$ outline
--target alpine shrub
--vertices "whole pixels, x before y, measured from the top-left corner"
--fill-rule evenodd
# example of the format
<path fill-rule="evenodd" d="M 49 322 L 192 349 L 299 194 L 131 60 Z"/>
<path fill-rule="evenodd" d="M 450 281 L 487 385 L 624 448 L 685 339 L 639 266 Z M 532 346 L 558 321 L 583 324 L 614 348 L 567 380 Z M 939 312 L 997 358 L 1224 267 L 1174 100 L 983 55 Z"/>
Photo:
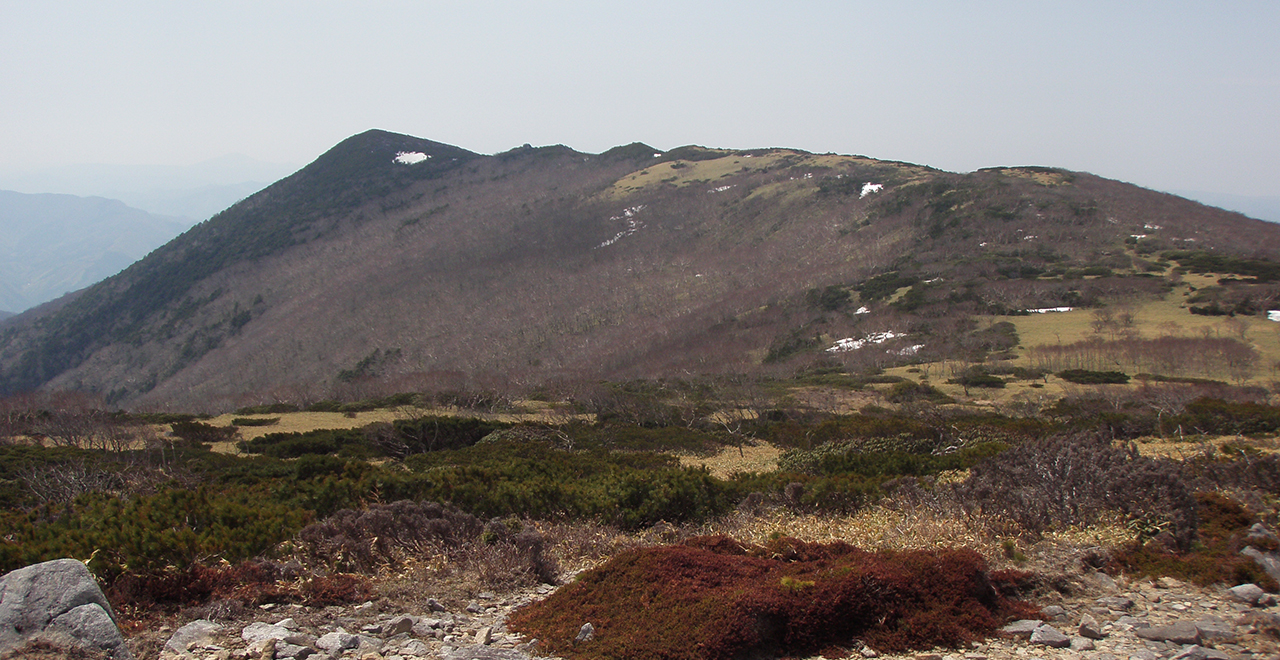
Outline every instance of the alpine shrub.
<path fill-rule="evenodd" d="M 804 655 L 859 638 L 878 651 L 899 651 L 957 645 L 986 636 L 1013 614 L 1016 606 L 1003 598 L 987 578 L 985 563 L 977 553 L 963 549 L 869 553 L 840 542 L 818 545 L 781 537 L 762 547 L 741 544 L 725 536 L 693 538 L 680 545 L 632 549 L 585 573 L 547 599 L 516 612 L 509 621 L 510 628 L 543 640 L 549 653 L 562 654 L 572 650 L 575 657 L 642 660 L 693 659 L 724 660 L 768 654 Z M 591 620 L 601 632 L 594 639 L 572 646 L 582 622 Z"/>

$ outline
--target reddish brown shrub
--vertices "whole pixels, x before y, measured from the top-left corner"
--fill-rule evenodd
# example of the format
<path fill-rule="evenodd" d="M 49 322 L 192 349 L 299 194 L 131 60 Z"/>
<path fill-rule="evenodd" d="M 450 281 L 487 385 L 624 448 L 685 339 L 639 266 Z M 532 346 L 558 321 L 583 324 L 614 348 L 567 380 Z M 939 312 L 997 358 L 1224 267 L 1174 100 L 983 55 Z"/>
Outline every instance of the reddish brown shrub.
<path fill-rule="evenodd" d="M 286 581 L 280 566 L 266 561 L 252 561 L 234 565 L 208 566 L 194 564 L 185 568 L 147 573 L 126 573 L 114 579 L 105 592 L 109 600 L 127 624 L 142 619 L 148 615 L 188 607 L 203 606 L 216 601 L 225 609 L 232 603 L 253 606 L 269 603 L 301 603 L 309 605 L 342 604 L 367 600 L 372 591 L 367 579 L 357 576 L 334 574 L 313 578 L 304 582 Z"/>
<path fill-rule="evenodd" d="M 882 652 L 956 645 L 989 634 L 1011 614 L 1011 605 L 991 586 L 982 557 L 967 549 L 868 553 L 843 543 L 817 544 L 782 538 L 761 547 L 744 545 L 723 537 L 696 538 L 679 545 L 625 551 L 544 601 L 520 610 L 508 620 L 511 628 L 542 640 L 548 652 L 581 658 L 676 659 L 727 659 L 758 652 L 810 653 L 859 640 Z M 596 629 L 595 638 L 574 647 L 572 641 L 586 621 Z"/>

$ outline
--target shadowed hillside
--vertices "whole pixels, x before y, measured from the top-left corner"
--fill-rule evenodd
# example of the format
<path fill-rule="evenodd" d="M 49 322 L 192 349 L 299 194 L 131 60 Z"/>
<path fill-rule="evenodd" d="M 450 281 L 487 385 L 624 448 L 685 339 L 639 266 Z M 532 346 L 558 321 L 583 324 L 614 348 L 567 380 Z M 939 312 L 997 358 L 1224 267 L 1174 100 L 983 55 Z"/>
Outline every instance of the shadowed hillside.
<path fill-rule="evenodd" d="M 762 370 L 790 371 L 816 359 L 839 359 L 849 367 L 882 367 L 921 343 L 938 352 L 958 351 L 971 339 L 971 316 L 1063 305 L 1087 306 L 1118 295 L 1153 295 L 1161 290 L 1162 251 L 1191 249 L 1274 259 L 1280 246 L 1280 227 L 1185 200 L 1085 174 L 1047 168 L 997 168 L 961 175 L 908 164 L 780 149 L 737 151 L 685 147 L 662 153 L 638 143 L 593 156 L 564 147 L 524 147 L 490 157 L 407 136 L 372 130 L 342 142 L 307 167 L 194 228 L 122 273 L 69 301 L 5 321 L 0 339 L 0 390 L 9 393 L 43 387 L 87 389 L 133 405 L 226 406 L 251 398 L 312 399 L 361 388 L 428 389 Z M 825 352 L 836 339 L 880 332 L 899 338 L 871 358 Z"/>

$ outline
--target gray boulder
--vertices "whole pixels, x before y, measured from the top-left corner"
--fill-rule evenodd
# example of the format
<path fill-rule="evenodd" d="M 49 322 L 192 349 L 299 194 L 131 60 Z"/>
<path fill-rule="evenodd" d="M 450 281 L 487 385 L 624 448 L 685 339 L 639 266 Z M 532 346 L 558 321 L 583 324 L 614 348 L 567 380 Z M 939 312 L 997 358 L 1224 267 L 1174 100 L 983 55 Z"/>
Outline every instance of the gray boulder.
<path fill-rule="evenodd" d="M 1136 629 L 1134 633 L 1139 637 L 1147 640 L 1172 642 L 1176 644 L 1190 645 L 1197 644 L 1201 641 L 1201 633 L 1194 623 L 1185 621 L 1176 621 L 1163 626 Z"/>
<path fill-rule="evenodd" d="M 1249 583 L 1235 586 L 1228 590 L 1227 595 L 1233 599 L 1251 605 L 1257 605 L 1261 599 L 1265 596 L 1265 592 L 1255 584 Z"/>
<path fill-rule="evenodd" d="M 1055 648 L 1064 648 L 1070 646 L 1071 642 L 1070 638 L 1054 628 L 1048 625 L 1041 625 L 1032 632 L 1029 638 L 1030 643 L 1035 644 L 1039 644 Z"/>
<path fill-rule="evenodd" d="M 133 656 L 125 645 L 108 602 L 91 574 L 82 562 L 74 559 L 61 559 L 24 567 L 0 577 L 0 653 L 23 647 L 28 641 L 43 640 L 62 647 L 75 647 L 107 653 L 112 660 L 132 660 Z"/>

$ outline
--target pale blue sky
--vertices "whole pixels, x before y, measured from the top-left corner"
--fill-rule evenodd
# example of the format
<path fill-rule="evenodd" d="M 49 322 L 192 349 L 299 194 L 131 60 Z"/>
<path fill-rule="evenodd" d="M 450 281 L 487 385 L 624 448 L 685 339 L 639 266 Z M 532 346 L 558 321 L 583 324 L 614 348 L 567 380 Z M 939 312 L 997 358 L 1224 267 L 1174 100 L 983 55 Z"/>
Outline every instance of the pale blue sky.
<path fill-rule="evenodd" d="M 917 162 L 957 172 L 998 165 L 1038 164 L 1084 170 L 1162 190 L 1201 190 L 1246 195 L 1280 195 L 1280 2 L 893 2 L 537 2 L 283 2 L 264 0 L 198 3 L 0 0 L 0 171 L 76 163 L 188 164 L 235 152 L 270 162 L 306 163 L 338 141 L 369 128 L 386 128 L 490 154 L 523 144 L 563 144 L 590 153 L 638 140 L 662 149 L 688 144 L 740 148 L 783 146 Z"/>

